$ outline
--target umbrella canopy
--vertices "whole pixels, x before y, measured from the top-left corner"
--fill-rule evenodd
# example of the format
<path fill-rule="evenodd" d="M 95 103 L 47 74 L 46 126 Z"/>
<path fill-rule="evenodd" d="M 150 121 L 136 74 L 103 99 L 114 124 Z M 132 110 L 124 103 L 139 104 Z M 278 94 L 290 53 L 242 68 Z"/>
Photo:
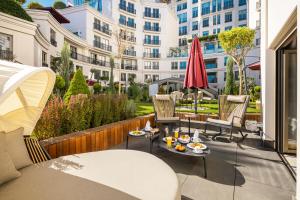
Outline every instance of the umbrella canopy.
<path fill-rule="evenodd" d="M 8 132 L 16 129 L 20 127 L 24 127 L 24 135 L 30 135 L 34 128 L 52 91 L 55 81 L 55 74 L 49 68 L 39 67 L 33 67 L 5 61 L 0 61 L 0 131 Z"/>
<path fill-rule="evenodd" d="M 208 88 L 208 82 L 206 70 L 200 43 L 198 38 L 194 37 L 191 48 L 186 74 L 184 82 L 184 88 L 195 88 L 195 89 L 199 88 L 203 89 Z"/>

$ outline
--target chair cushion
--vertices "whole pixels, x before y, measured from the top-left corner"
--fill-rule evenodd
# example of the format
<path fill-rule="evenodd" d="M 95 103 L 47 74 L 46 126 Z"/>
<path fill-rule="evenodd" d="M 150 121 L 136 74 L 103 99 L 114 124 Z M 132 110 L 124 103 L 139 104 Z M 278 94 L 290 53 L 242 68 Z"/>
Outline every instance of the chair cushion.
<path fill-rule="evenodd" d="M 156 99 L 159 100 L 170 100 L 170 98 L 171 100 L 170 95 L 156 95 Z"/>
<path fill-rule="evenodd" d="M 227 97 L 227 101 L 239 103 L 244 103 L 246 99 L 246 96 L 244 95 L 228 95 Z"/>
<path fill-rule="evenodd" d="M 13 162 L 10 156 L 6 151 L 4 147 L 4 139 L 5 137 L 3 132 L 0 132 L 0 173 L 0 185 L 2 184 L 18 177 L 21 175 L 20 172 L 17 171 Z"/>
<path fill-rule="evenodd" d="M 17 170 L 18 169 L 19 169 L 27 166 L 33 164 L 29 156 L 24 140 L 23 133 L 24 129 L 23 128 L 19 128 L 15 130 L 10 132 L 5 133 L 5 145 L 4 143 L 7 152 L 8 152 Z"/>
<path fill-rule="evenodd" d="M 207 118 L 207 122 L 209 122 L 218 124 L 230 126 L 231 124 L 231 122 L 223 120 L 215 119 L 211 118 Z"/>
<path fill-rule="evenodd" d="M 156 119 L 158 120 L 157 121 L 163 122 L 164 121 L 175 121 L 173 122 L 178 121 L 181 119 L 178 117 L 160 117 Z"/>

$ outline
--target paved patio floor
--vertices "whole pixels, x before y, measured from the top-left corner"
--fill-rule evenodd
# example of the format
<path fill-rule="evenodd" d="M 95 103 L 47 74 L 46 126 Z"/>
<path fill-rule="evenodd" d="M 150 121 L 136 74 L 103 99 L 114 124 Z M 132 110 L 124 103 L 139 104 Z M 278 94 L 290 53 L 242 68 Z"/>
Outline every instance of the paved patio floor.
<path fill-rule="evenodd" d="M 206 180 L 203 175 L 203 160 L 197 158 L 181 156 L 159 148 L 154 143 L 153 154 L 160 158 L 170 165 L 177 174 L 181 185 L 182 199 L 209 200 L 225 200 L 229 199 L 242 200 L 288 200 L 295 199 L 295 188 L 296 184 L 292 177 L 279 157 L 272 149 L 262 147 L 258 136 L 254 134 L 250 133 L 247 138 L 241 143 L 227 141 L 229 137 L 225 135 L 214 141 L 209 136 L 206 142 L 211 149 L 211 153 L 207 158 L 207 170 L 208 176 Z M 130 138 L 129 145 L 130 149 L 145 151 L 149 151 L 149 144 L 148 140 L 144 138 Z M 124 143 L 114 148 L 126 148 Z M 240 136 L 236 134 L 234 140 L 237 141 Z M 216 134 L 212 131 L 208 131 L 209 135 Z"/>

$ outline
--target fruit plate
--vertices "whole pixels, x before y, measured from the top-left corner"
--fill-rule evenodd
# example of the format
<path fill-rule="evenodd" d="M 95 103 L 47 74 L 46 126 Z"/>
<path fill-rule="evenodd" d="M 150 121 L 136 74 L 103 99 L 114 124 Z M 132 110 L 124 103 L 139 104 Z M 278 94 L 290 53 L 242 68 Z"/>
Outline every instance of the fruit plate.
<path fill-rule="evenodd" d="M 131 131 L 130 130 L 129 135 L 134 136 L 141 136 L 145 135 L 145 132 L 143 131 Z"/>
<path fill-rule="evenodd" d="M 174 137 L 172 137 L 172 143 L 177 142 L 177 139 Z M 167 142 L 167 141 L 165 136 L 162 140 L 165 142 Z"/>
<path fill-rule="evenodd" d="M 207 146 L 205 144 L 199 143 L 189 143 L 188 142 L 187 147 L 194 150 L 197 145 L 199 148 L 199 149 L 203 150 L 207 149 Z"/>
<path fill-rule="evenodd" d="M 180 146 L 185 148 L 181 149 L 177 148 L 177 146 L 175 146 L 175 150 L 179 152 L 185 152 L 186 151 L 186 147 L 182 145 Z"/>
<path fill-rule="evenodd" d="M 178 138 L 178 141 L 181 143 L 185 144 L 189 143 L 191 138 L 187 135 L 186 134 L 183 138 L 182 136 Z"/>

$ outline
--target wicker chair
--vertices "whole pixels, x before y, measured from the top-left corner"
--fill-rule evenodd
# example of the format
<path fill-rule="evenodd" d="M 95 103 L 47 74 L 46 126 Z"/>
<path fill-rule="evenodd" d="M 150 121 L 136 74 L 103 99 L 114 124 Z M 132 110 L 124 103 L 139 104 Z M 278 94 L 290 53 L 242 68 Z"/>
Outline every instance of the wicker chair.
<path fill-rule="evenodd" d="M 220 95 L 219 98 L 219 117 L 218 119 L 208 118 L 206 120 L 204 133 L 206 133 L 207 127 L 208 125 L 217 127 L 221 128 L 219 134 L 216 135 L 212 138 L 214 139 L 222 134 L 222 128 L 231 130 L 230 131 L 230 141 L 232 138 L 232 134 L 233 130 L 238 130 L 242 136 L 242 140 L 243 139 L 248 135 L 243 135 L 242 128 L 244 127 L 246 110 L 249 102 L 250 96 L 246 95 L 235 95 L 237 96 L 231 95 Z"/>
<path fill-rule="evenodd" d="M 156 124 L 165 125 L 175 125 L 179 124 L 179 129 L 180 127 L 180 118 L 175 116 L 175 103 L 170 95 L 155 95 L 157 96 L 153 96 L 153 101 L 155 116 L 155 122 Z"/>

